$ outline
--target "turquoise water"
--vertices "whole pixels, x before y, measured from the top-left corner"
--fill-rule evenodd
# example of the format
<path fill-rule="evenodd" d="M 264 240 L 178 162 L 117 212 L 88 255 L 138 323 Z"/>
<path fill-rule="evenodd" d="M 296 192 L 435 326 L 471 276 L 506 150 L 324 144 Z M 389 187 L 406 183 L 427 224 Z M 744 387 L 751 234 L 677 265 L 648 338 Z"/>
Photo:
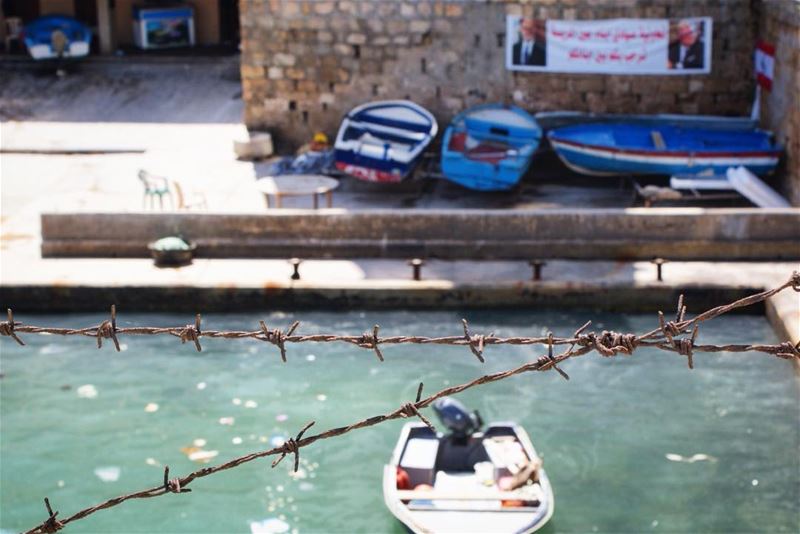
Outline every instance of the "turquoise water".
<path fill-rule="evenodd" d="M 7 338 L 0 340 L 3 378 L 0 382 L 0 527 L 4 532 L 28 529 L 46 518 L 42 498 L 48 496 L 62 517 L 111 497 L 160 484 L 164 464 L 181 476 L 204 465 L 188 459 L 189 446 L 218 453 L 212 464 L 269 446 L 269 440 L 292 434 L 313 418 L 318 431 L 384 413 L 413 398 L 420 380 L 428 393 L 520 364 L 542 353 L 525 347 L 488 347 L 483 366 L 464 347 L 398 346 L 383 349 L 387 362 L 380 364 L 372 352 L 343 344 L 296 344 L 288 346 L 289 362 L 282 365 L 275 347 L 254 341 L 203 340 L 203 353 L 170 337 L 123 337 L 126 350 L 118 354 L 108 345 L 97 351 L 91 338 L 22 335 L 29 346 L 19 347 Z M 563 364 L 571 379 L 568 383 L 554 373 L 527 374 L 467 391 L 457 397 L 489 420 L 517 420 L 527 429 L 543 458 L 557 498 L 555 515 L 543 532 L 795 532 L 800 531 L 800 452 L 798 382 L 790 362 L 756 354 L 696 355 L 694 372 L 687 369 L 684 357 L 643 349 L 633 357 L 604 358 L 591 354 Z M 67 532 L 251 532 L 251 523 L 276 518 L 296 532 L 404 532 L 382 502 L 381 476 L 403 422 L 395 421 L 315 444 L 301 451 L 301 477 L 290 477 L 291 457 L 273 470 L 267 458 L 192 483 L 193 493 L 129 502 L 68 525 Z M 301 313 L 263 316 L 271 326 L 302 320 L 300 332 L 361 333 L 379 322 L 382 335 L 415 333 L 434 336 L 459 334 L 461 314 L 454 312 Z M 468 312 L 472 330 L 505 336 L 541 334 L 551 327 L 557 335 L 567 335 L 590 316 L 560 313 Z M 701 330 L 701 342 L 777 342 L 767 322 L 761 317 L 735 316 L 710 323 Z M 605 315 L 594 328 L 641 332 L 654 327 L 654 317 Z M 101 322 L 105 316 L 19 317 L 29 324 L 84 326 Z M 203 322 L 208 329 L 250 329 L 255 316 L 208 315 Z M 186 325 L 187 317 L 159 315 L 122 316 L 119 325 Z"/>

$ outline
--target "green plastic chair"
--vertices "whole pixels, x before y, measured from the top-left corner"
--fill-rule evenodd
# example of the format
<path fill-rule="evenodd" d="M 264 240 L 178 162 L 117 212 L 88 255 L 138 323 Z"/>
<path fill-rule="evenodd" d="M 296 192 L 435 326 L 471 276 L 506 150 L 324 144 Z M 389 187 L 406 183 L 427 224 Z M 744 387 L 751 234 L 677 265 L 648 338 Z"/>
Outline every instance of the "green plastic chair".
<path fill-rule="evenodd" d="M 164 177 L 154 175 L 144 170 L 140 170 L 138 176 L 144 186 L 143 209 L 146 209 L 149 202 L 151 210 L 155 208 L 155 201 L 158 199 L 160 209 L 164 209 L 164 197 L 167 197 L 169 201 L 169 207 L 172 208 L 173 204 L 172 193 L 169 184 L 169 180 Z"/>

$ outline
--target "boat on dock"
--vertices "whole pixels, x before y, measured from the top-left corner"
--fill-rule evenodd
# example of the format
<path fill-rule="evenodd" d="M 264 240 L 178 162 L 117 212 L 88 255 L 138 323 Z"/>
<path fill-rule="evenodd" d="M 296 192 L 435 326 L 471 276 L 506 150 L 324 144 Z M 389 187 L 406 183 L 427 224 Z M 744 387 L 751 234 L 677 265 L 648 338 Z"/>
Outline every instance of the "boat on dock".
<path fill-rule="evenodd" d="M 482 422 L 477 412 L 468 413 L 462 405 L 453 399 L 445 397 L 436 401 L 432 407 L 448 429 L 448 434 L 437 433 L 423 423 L 407 423 L 402 430 L 390 462 L 384 467 L 383 486 L 385 504 L 396 518 L 414 533 L 465 533 L 469 532 L 528 533 L 538 530 L 553 516 L 554 500 L 552 489 L 539 457 L 524 429 L 514 422 L 494 422 L 481 431 Z"/>
<path fill-rule="evenodd" d="M 72 17 L 61 15 L 47 15 L 38 18 L 27 24 L 24 29 L 24 42 L 31 57 L 36 60 L 79 58 L 89 55 L 92 34 L 88 27 Z"/>
<path fill-rule="evenodd" d="M 770 133 L 758 130 L 723 130 L 665 124 L 639 124 L 627 122 L 602 123 L 580 124 L 556 129 L 548 132 L 548 139 L 561 160 L 569 167 L 579 173 L 599 176 L 620 175 L 713 175 L 724 176 L 728 168 L 742 166 L 759 175 L 771 174 L 777 165 L 782 151 L 781 147 L 773 143 Z"/>
<path fill-rule="evenodd" d="M 544 111 L 535 113 L 534 117 L 542 129 L 546 132 L 558 128 L 580 124 L 597 123 L 614 123 L 621 122 L 646 125 L 668 125 L 693 128 L 703 128 L 716 130 L 739 131 L 751 130 L 758 127 L 758 121 L 750 117 L 735 117 L 711 115 L 661 114 L 619 114 L 572 111 Z"/>
<path fill-rule="evenodd" d="M 334 145 L 335 166 L 340 172 L 368 182 L 395 183 L 409 178 L 421 158 L 424 151 L 438 133 L 438 125 L 433 115 L 426 109 L 410 101 L 402 100 L 373 102 L 356 107 L 347 114 L 340 127 Z"/>
<path fill-rule="evenodd" d="M 482 191 L 501 191 L 513 188 L 520 180 L 528 168 L 542 138 L 542 131 L 534 117 L 519 107 L 496 104 L 488 104 L 471 108 L 456 116 L 445 132 L 442 144 L 441 167 L 444 178 L 467 188 Z"/>

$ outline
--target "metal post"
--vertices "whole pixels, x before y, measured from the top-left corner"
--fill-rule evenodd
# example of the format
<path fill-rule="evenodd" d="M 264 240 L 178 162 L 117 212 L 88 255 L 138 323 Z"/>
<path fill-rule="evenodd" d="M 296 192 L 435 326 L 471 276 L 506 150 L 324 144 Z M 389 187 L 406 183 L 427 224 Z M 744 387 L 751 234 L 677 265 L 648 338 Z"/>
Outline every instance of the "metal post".
<path fill-rule="evenodd" d="M 532 277 L 532 281 L 541 281 L 541 276 L 542 268 L 548 263 L 541 260 L 532 260 L 528 263 L 533 269 Z"/>
<path fill-rule="evenodd" d="M 424 260 L 417 258 L 408 261 L 408 265 L 412 265 L 412 275 L 414 281 L 421 281 L 421 267 L 425 264 Z"/>
<path fill-rule="evenodd" d="M 293 268 L 293 273 L 291 276 L 291 280 L 300 280 L 299 267 L 302 262 L 299 258 L 291 258 L 289 261 Z"/>
<path fill-rule="evenodd" d="M 668 260 L 661 258 L 655 258 L 650 262 L 656 266 L 657 272 L 657 281 L 663 282 L 662 272 L 662 268 L 663 264 L 668 263 Z"/>

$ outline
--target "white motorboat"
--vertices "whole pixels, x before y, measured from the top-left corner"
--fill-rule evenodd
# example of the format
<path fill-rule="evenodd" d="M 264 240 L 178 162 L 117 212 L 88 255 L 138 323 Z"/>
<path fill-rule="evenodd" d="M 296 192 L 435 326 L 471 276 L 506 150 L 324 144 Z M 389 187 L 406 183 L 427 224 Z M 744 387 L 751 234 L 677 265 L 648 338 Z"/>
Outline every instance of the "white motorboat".
<path fill-rule="evenodd" d="M 394 516 L 414 533 L 528 533 L 536 531 L 550 519 L 554 511 L 554 499 L 551 486 L 537 454 L 525 430 L 514 422 L 494 422 L 481 431 L 482 422 L 477 412 L 470 414 L 454 399 L 444 398 L 436 401 L 432 407 L 448 429 L 448 435 L 434 431 L 422 423 L 407 423 L 403 428 L 389 464 L 384 466 L 383 487 L 385 503 Z"/>

